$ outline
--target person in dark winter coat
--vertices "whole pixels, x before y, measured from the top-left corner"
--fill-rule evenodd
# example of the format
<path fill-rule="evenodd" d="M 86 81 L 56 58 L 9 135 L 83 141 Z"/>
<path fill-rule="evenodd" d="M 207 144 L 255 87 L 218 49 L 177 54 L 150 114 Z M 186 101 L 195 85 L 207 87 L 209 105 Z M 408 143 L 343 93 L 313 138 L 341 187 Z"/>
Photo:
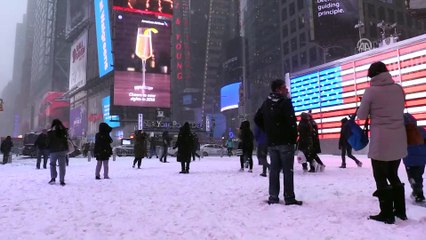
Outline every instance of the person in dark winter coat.
<path fill-rule="evenodd" d="M 346 160 L 345 158 L 346 154 L 349 158 L 353 159 L 358 167 L 362 167 L 362 162 L 352 155 L 352 148 L 350 144 L 347 141 L 351 133 L 351 130 L 349 129 L 349 125 L 347 124 L 348 120 L 347 118 L 343 118 L 341 121 L 341 128 L 339 140 L 338 147 L 341 151 L 341 156 L 342 162 L 340 168 L 346 168 Z"/>
<path fill-rule="evenodd" d="M 1 144 L 0 148 L 1 152 L 3 155 L 3 164 L 6 164 L 8 162 L 13 145 L 13 143 L 10 136 L 7 136 L 3 142 Z"/>
<path fill-rule="evenodd" d="M 48 184 L 54 184 L 57 176 L 57 172 L 56 167 L 58 161 L 59 171 L 60 184 L 65 187 L 65 182 L 64 180 L 66 172 L 66 160 L 68 148 L 68 129 L 63 126 L 62 122 L 58 119 L 54 119 L 52 122 L 51 129 L 47 132 L 48 140 L 48 148 L 50 155 L 50 167 L 51 179 Z"/>
<path fill-rule="evenodd" d="M 169 147 L 171 142 L 171 138 L 168 133 L 168 131 L 164 131 L 162 134 L 162 146 L 163 150 L 159 160 L 162 162 L 166 163 L 167 162 L 168 148 Z M 164 162 L 163 160 L 164 158 Z"/>
<path fill-rule="evenodd" d="M 190 129 L 189 123 L 185 122 L 183 126 L 180 129 L 179 133 L 178 138 L 174 147 L 174 149 L 178 148 L 177 155 L 177 161 L 181 163 L 181 169 L 180 173 L 184 173 L 185 174 L 189 173 L 190 164 L 192 152 L 194 147 L 193 144 L 193 137 L 191 132 Z"/>
<path fill-rule="evenodd" d="M 200 155 L 196 152 L 199 152 L 200 148 L 200 145 L 199 140 L 197 134 L 193 133 L 192 136 L 193 134 L 193 144 L 192 157 L 193 161 L 195 161 L 195 157 L 198 157 L 199 161 L 200 159 Z"/>
<path fill-rule="evenodd" d="M 314 158 L 317 154 L 318 149 L 315 149 L 314 139 L 315 137 L 314 128 L 311 124 L 310 117 L 308 113 L 303 112 L 301 115 L 301 119 L 299 123 L 298 129 L 299 133 L 298 146 L 298 150 L 303 152 L 310 166 L 309 172 L 316 172 L 314 161 L 318 161 Z M 319 170 L 322 172 L 325 166 L 320 159 L 318 159 Z M 307 162 L 302 164 L 304 171 L 307 171 Z"/>
<path fill-rule="evenodd" d="M 370 219 L 390 224 L 395 223 L 395 216 L 403 220 L 407 219 L 406 212 L 404 186 L 398 176 L 398 169 L 402 158 L 407 157 L 407 137 L 405 128 L 403 115 L 405 106 L 405 95 L 401 86 L 394 81 L 386 66 L 383 62 L 374 62 L 368 70 L 368 77 L 370 77 L 370 87 L 366 89 L 362 98 L 361 103 L 357 112 L 357 117 L 362 120 L 366 120 L 369 117 L 371 121 L 370 132 L 370 137 L 368 157 L 372 160 L 373 175 L 375 180 L 377 189 L 372 195 L 379 198 L 380 213 L 376 215 L 371 215 Z"/>
<path fill-rule="evenodd" d="M 135 158 L 133 162 L 133 168 L 135 167 L 136 163 L 138 164 L 138 168 L 140 168 L 141 167 L 142 159 L 147 156 L 147 135 L 144 131 L 140 130 L 137 130 L 135 133 L 134 155 L 136 157 Z"/>
<path fill-rule="evenodd" d="M 268 204 L 272 204 L 279 203 L 280 181 L 280 174 L 282 169 L 284 176 L 284 200 L 286 205 L 302 205 L 302 201 L 296 200 L 294 190 L 294 145 L 297 139 L 297 132 L 296 119 L 293 106 L 291 100 L 288 96 L 288 91 L 283 80 L 279 79 L 272 81 L 271 86 L 272 92 L 263 103 L 256 113 L 254 120 L 257 126 L 261 128 L 267 135 L 267 141 L 270 159 L 269 194 Z"/>
<path fill-rule="evenodd" d="M 110 133 L 113 129 L 106 123 L 100 123 L 99 128 L 99 132 L 97 133 L 96 134 L 95 138 L 94 155 L 97 161 L 97 163 L 95 173 L 95 179 L 101 179 L 100 176 L 100 172 L 103 164 L 104 172 L 104 179 L 109 179 L 109 158 L 111 157 L 112 153 L 111 143 L 113 142 L 112 138 L 110 137 Z"/>
<path fill-rule="evenodd" d="M 257 126 L 255 126 L 255 130 L 254 135 L 256 140 L 257 146 L 257 157 L 260 165 L 262 165 L 262 172 L 259 176 L 267 177 L 267 171 L 269 168 L 269 164 L 267 160 L 267 143 L 266 134 Z"/>
<path fill-rule="evenodd" d="M 41 162 L 41 158 L 43 155 L 43 168 L 46 169 L 47 167 L 47 163 L 49 152 L 47 146 L 47 129 L 43 129 L 42 131 L 37 138 L 34 144 L 37 149 L 37 157 L 36 168 L 39 169 L 40 169 Z"/>
<path fill-rule="evenodd" d="M 240 163 L 241 167 L 240 171 L 244 171 L 244 163 L 247 161 L 249 165 L 249 169 L 248 172 L 252 172 L 253 166 L 253 161 L 252 157 L 254 145 L 253 144 L 254 136 L 250 128 L 250 122 L 248 121 L 242 121 L 239 130 L 240 146 L 238 147 L 242 149 L 242 154 L 240 157 Z"/>
<path fill-rule="evenodd" d="M 155 154 L 156 158 L 158 158 L 157 149 L 156 150 L 157 144 L 157 139 L 154 134 L 155 133 L 151 133 L 152 135 L 149 139 L 150 146 L 149 149 L 149 157 L 147 157 L 151 159 Z"/>
<path fill-rule="evenodd" d="M 311 113 L 311 111 L 308 112 L 309 116 L 309 122 L 312 127 L 312 131 L 313 137 L 312 135 L 313 143 L 313 151 L 314 155 L 313 156 L 314 160 L 318 163 L 316 171 L 318 171 L 323 172 L 325 167 L 324 163 L 322 161 L 318 155 L 321 151 L 320 141 L 319 139 L 318 126 L 313 117 Z"/>
<path fill-rule="evenodd" d="M 411 195 L 417 203 L 424 202 L 425 200 L 423 189 L 423 175 L 425 170 L 426 160 L 426 130 L 422 127 L 417 127 L 419 131 L 420 131 L 422 135 L 424 140 L 424 144 L 414 145 L 409 145 L 407 150 L 408 154 L 403 160 L 407 174 L 407 177 L 409 181 L 410 185 L 412 189 L 412 193 Z M 415 123 L 417 126 L 417 120 L 410 114 L 405 113 L 405 123 Z"/>

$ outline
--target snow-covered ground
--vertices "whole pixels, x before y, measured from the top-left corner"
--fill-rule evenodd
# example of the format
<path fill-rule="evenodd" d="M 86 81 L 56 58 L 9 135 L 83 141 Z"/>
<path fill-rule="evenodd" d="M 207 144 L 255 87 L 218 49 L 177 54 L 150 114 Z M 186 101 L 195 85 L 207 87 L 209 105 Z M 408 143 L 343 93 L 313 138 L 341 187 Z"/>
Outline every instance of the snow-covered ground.
<path fill-rule="evenodd" d="M 181 166 L 173 158 L 169 158 L 170 163 L 161 163 L 156 159 L 144 159 L 142 169 L 132 169 L 132 157 L 124 157 L 110 162 L 110 179 L 95 180 L 94 174 L 96 161 L 89 162 L 83 158 L 72 158 L 66 174 L 66 186 L 48 184 L 50 177 L 49 170 L 35 170 L 35 159 L 14 159 L 12 164 L 0 165 L 0 240 L 35 239 L 71 239 L 222 239 L 358 239 L 408 239 L 412 240 L 425 239 L 426 233 L 426 208 L 414 205 L 409 196 L 411 191 L 408 185 L 404 168 L 400 166 L 400 177 L 406 184 L 407 213 L 409 220 L 405 221 L 397 220 L 395 225 L 388 225 L 367 219 L 368 215 L 378 213 L 378 201 L 370 195 L 375 190 L 370 161 L 364 156 L 358 156 L 364 163 L 363 168 L 357 168 L 353 161 L 348 161 L 348 169 L 339 169 L 340 156 L 321 155 L 326 166 L 325 172 L 304 174 L 300 165 L 296 164 L 295 171 L 295 191 L 297 199 L 305 201 L 303 206 L 268 205 L 264 202 L 268 196 L 268 179 L 259 176 L 261 166 L 256 165 L 253 173 L 239 172 L 239 160 L 235 157 L 208 157 L 192 163 L 190 174 L 178 174 Z"/>

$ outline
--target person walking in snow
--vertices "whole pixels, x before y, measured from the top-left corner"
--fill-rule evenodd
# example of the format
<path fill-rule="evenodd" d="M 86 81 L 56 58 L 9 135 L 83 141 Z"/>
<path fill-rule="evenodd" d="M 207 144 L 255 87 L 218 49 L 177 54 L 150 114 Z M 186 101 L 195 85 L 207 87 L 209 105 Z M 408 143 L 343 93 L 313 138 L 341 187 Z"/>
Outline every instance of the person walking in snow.
<path fill-rule="evenodd" d="M 2 142 L 0 148 L 1 152 L 3 155 L 3 164 L 6 164 L 11 156 L 10 153 L 12 149 L 13 145 L 13 144 L 12 140 L 10 136 L 7 136 Z"/>
<path fill-rule="evenodd" d="M 272 81 L 271 86 L 272 92 L 257 111 L 255 115 L 254 121 L 266 134 L 270 159 L 269 192 L 268 204 L 274 204 L 279 203 L 280 181 L 280 174 L 282 169 L 284 175 L 284 200 L 286 205 L 302 205 L 303 202 L 296 200 L 294 189 L 294 147 L 297 137 L 297 127 L 295 113 L 291 100 L 288 96 L 288 91 L 283 80 L 279 79 Z"/>
<path fill-rule="evenodd" d="M 394 81 L 386 66 L 383 62 L 375 62 L 368 68 L 368 77 L 370 77 L 370 87 L 366 89 L 361 100 L 361 104 L 357 112 L 357 117 L 362 120 L 366 120 L 369 116 L 371 124 L 370 131 L 371 134 L 370 139 L 368 156 L 372 161 L 372 168 L 377 190 L 372 195 L 379 198 L 380 213 L 376 215 L 370 215 L 370 219 L 390 224 L 395 223 L 395 216 L 403 220 L 407 219 L 406 213 L 404 187 L 398 175 L 398 169 L 402 158 L 407 156 L 407 137 L 403 117 L 405 105 L 405 95 L 401 86 Z"/>
<path fill-rule="evenodd" d="M 262 172 L 259 176 L 267 177 L 267 171 L 269 168 L 269 164 L 267 160 L 267 147 L 266 134 L 257 126 L 255 126 L 255 130 L 254 134 L 257 144 L 257 157 L 260 165 L 262 165 Z"/>
<path fill-rule="evenodd" d="M 253 161 L 252 157 L 254 145 L 253 146 L 254 137 L 253 133 L 250 128 L 250 122 L 246 120 L 246 121 L 241 122 L 239 130 L 239 134 L 240 142 L 239 146 L 242 150 L 242 154 L 240 157 L 240 161 L 241 167 L 240 171 L 244 171 L 244 163 L 248 161 L 249 168 L 248 172 L 252 173 L 253 165 Z"/>
<path fill-rule="evenodd" d="M 308 113 L 302 112 L 301 115 L 301 119 L 298 126 L 299 137 L 297 147 L 298 145 L 298 150 L 302 151 L 304 154 L 310 167 L 309 172 L 314 172 L 316 171 L 314 163 L 315 159 L 316 151 L 314 147 L 314 131 L 313 127 L 310 122 L 309 118 L 310 118 Z M 319 166 L 319 170 L 324 169 L 324 165 L 320 159 L 317 163 Z M 302 165 L 304 172 L 308 171 L 307 167 L 307 163 L 303 163 Z"/>
<path fill-rule="evenodd" d="M 169 135 L 168 131 L 164 131 L 162 134 L 162 146 L 163 150 L 162 151 L 162 155 L 160 157 L 160 162 L 164 162 L 165 163 L 167 162 L 168 149 L 169 145 L 170 147 L 171 139 Z M 164 161 L 163 160 L 164 158 Z"/>
<path fill-rule="evenodd" d="M 112 153 L 111 143 L 113 142 L 112 138 L 110 137 L 110 133 L 113 129 L 106 123 L 103 122 L 99 124 L 99 132 L 95 134 L 95 138 L 94 155 L 97 161 L 97 163 L 95 171 L 95 179 L 100 180 L 100 172 L 103 164 L 104 172 L 104 179 L 109 179 L 109 158 L 111 157 Z"/>
<path fill-rule="evenodd" d="M 58 174 L 56 168 L 58 162 L 59 167 L 59 171 L 60 185 L 65 187 L 65 182 L 64 180 L 66 172 L 66 162 L 68 147 L 68 129 L 63 126 L 62 122 L 58 119 L 54 119 L 52 122 L 51 129 L 47 132 L 48 140 L 48 147 L 50 155 L 50 167 L 51 179 L 48 184 L 55 184 L 56 178 Z"/>
<path fill-rule="evenodd" d="M 313 149 L 313 159 L 318 163 L 316 171 L 324 172 L 325 166 L 318 154 L 321 153 L 321 147 L 320 143 L 318 130 L 318 126 L 312 115 L 311 110 L 308 111 L 309 117 L 309 122 L 312 127 L 312 131 Z"/>
<path fill-rule="evenodd" d="M 405 124 L 411 123 L 415 125 L 420 133 L 422 134 L 423 139 L 423 144 L 409 144 L 407 150 L 407 156 L 403 158 L 403 162 L 407 173 L 407 177 L 409 182 L 412 189 L 411 197 L 415 200 L 416 203 L 421 203 L 425 201 L 423 189 L 423 175 L 425 170 L 426 160 L 426 130 L 422 127 L 417 127 L 417 120 L 410 114 L 406 113 L 404 117 Z"/>
<path fill-rule="evenodd" d="M 38 136 L 34 144 L 37 149 L 37 157 L 36 168 L 39 169 L 40 169 L 41 162 L 41 158 L 43 155 L 43 168 L 45 169 L 47 168 L 47 164 L 49 152 L 47 148 L 47 129 L 43 129 L 41 133 Z"/>
<path fill-rule="evenodd" d="M 138 166 L 137 164 L 138 169 L 140 169 L 143 157 L 146 157 L 147 155 L 147 134 L 142 130 L 136 130 L 135 133 L 134 140 L 135 138 L 134 149 L 134 159 L 132 168 L 133 167 L 134 168 L 137 162 Z"/>
<path fill-rule="evenodd" d="M 192 134 L 190 128 L 189 123 L 185 122 L 183 126 L 180 129 L 179 133 L 178 138 L 175 144 L 174 149 L 178 148 L 177 155 L 177 161 L 181 163 L 181 169 L 180 173 L 187 174 L 189 173 L 191 158 L 193 149 L 194 149 L 193 143 L 194 143 Z"/>
<path fill-rule="evenodd" d="M 341 158 L 342 160 L 340 168 L 346 168 L 346 161 L 345 157 L 346 155 L 350 158 L 355 161 L 355 162 L 358 167 L 362 167 L 362 162 L 352 155 L 352 147 L 347 141 L 351 133 L 351 131 L 348 124 L 347 125 L 348 120 L 346 117 L 342 119 L 341 120 L 341 128 L 339 140 L 338 147 L 341 151 Z"/>

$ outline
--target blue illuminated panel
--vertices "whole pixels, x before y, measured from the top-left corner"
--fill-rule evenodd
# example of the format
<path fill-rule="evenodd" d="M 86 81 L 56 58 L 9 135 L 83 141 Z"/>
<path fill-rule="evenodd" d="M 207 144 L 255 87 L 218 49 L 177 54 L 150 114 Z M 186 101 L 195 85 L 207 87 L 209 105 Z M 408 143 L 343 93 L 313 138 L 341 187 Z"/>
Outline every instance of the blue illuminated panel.
<path fill-rule="evenodd" d="M 342 94 L 342 85 L 340 67 L 335 67 L 295 78 L 291 80 L 291 91 L 292 99 L 295 111 L 300 111 L 317 108 L 336 105 L 343 103 Z"/>
<path fill-rule="evenodd" d="M 221 88 L 221 112 L 232 109 L 234 109 L 238 108 L 239 102 L 239 95 L 240 81 L 236 83 L 230 84 L 225 86 Z"/>
<path fill-rule="evenodd" d="M 102 99 L 103 118 L 103 121 L 113 128 L 120 127 L 119 116 L 115 115 L 110 115 L 110 96 L 108 96 Z"/>
<path fill-rule="evenodd" d="M 98 54 L 99 76 L 101 77 L 105 75 L 113 70 L 113 62 L 112 49 L 110 27 L 110 21 L 108 5 L 108 0 L 94 0 L 94 4 L 96 25 L 97 44 Z"/>

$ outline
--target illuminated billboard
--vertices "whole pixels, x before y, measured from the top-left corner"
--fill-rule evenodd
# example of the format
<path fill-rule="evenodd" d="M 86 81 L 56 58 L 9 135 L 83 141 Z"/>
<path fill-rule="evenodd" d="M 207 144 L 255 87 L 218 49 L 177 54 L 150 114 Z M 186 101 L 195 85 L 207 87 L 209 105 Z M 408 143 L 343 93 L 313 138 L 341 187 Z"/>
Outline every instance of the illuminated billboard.
<path fill-rule="evenodd" d="M 110 21 L 108 4 L 108 0 L 94 0 L 95 17 L 97 42 L 98 56 L 99 76 L 102 77 L 113 70 L 113 64 L 112 47 L 111 38 Z"/>
<path fill-rule="evenodd" d="M 88 125 L 87 118 L 87 111 L 85 107 L 81 105 L 78 106 L 70 110 L 70 124 L 69 133 L 71 137 L 84 137 L 87 130 Z"/>
<path fill-rule="evenodd" d="M 69 88 L 70 89 L 83 87 L 86 83 L 86 78 L 87 56 L 87 49 L 88 33 L 86 29 L 74 42 L 71 47 L 70 59 Z"/>
<path fill-rule="evenodd" d="M 114 83 L 114 106 L 156 107 L 166 108 L 170 108 L 170 90 L 171 26 L 170 21 L 157 18 L 151 15 L 144 15 L 133 13 L 120 11 L 115 13 L 115 30 L 114 53 L 115 62 Z"/>
<path fill-rule="evenodd" d="M 354 27 L 358 22 L 359 16 L 358 0 L 312 0 L 312 4 L 314 25 L 314 37 L 316 41 L 326 44 L 344 39 L 353 39 L 357 38 L 358 32 Z"/>
<path fill-rule="evenodd" d="M 418 121 L 418 126 L 426 126 L 426 57 L 424 57 L 426 52 L 426 35 L 396 43 L 392 48 L 379 49 L 371 50 L 370 52 L 362 53 L 330 63 L 329 67 L 324 68 L 320 66 L 316 68 L 307 70 L 297 73 L 291 74 L 290 79 L 290 87 L 293 105 L 298 116 L 303 112 L 307 112 L 311 110 L 312 114 L 318 125 L 321 138 L 339 138 L 342 118 L 347 117 L 355 112 L 356 108 L 360 103 L 359 97 L 362 97 L 366 88 L 370 86 L 367 70 L 372 63 L 379 61 L 385 62 L 394 80 L 402 86 L 406 95 L 406 111 L 412 114 Z M 358 124 L 363 124 L 363 121 L 359 121 Z"/>
<path fill-rule="evenodd" d="M 114 10 L 121 10 L 132 11 L 137 13 L 150 14 L 170 16 L 173 14 L 173 8 L 174 0 L 113 0 Z"/>
<path fill-rule="evenodd" d="M 120 120 L 119 116 L 115 115 L 110 115 L 110 107 L 111 105 L 110 100 L 110 96 L 108 96 L 102 99 L 102 101 L 103 121 L 113 128 L 120 127 Z"/>
<path fill-rule="evenodd" d="M 239 105 L 239 91 L 241 83 L 237 82 L 238 83 L 233 83 L 225 86 L 221 88 L 221 103 L 220 101 L 221 108 L 221 112 L 232 109 L 237 109 Z"/>

